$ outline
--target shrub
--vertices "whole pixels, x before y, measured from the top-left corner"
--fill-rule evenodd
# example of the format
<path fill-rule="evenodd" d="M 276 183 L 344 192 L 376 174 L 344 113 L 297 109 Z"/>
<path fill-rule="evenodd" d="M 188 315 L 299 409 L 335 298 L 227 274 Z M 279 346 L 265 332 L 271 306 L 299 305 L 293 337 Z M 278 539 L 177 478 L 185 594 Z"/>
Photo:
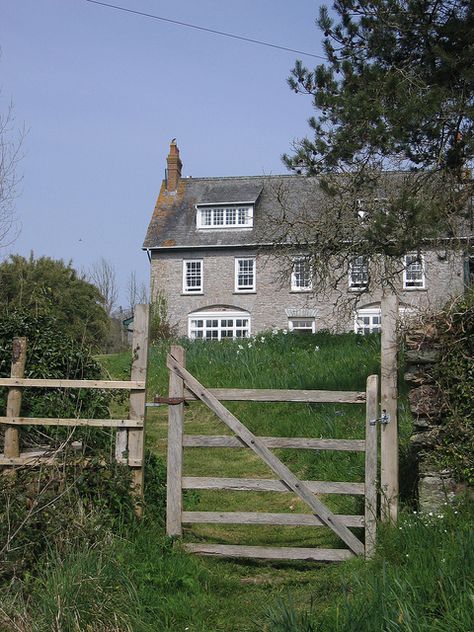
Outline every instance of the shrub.
<path fill-rule="evenodd" d="M 25 377 L 38 378 L 101 379 L 101 367 L 92 356 L 88 347 L 80 344 L 64 335 L 58 326 L 55 318 L 43 314 L 35 315 L 19 310 L 0 316 L 0 375 L 7 378 L 10 374 L 12 351 L 12 341 L 15 336 L 23 336 L 28 339 Z M 39 417 L 69 417 L 104 418 L 108 417 L 109 392 L 93 389 L 22 389 L 22 416 Z M 102 430 L 77 428 L 74 434 L 74 439 L 81 439 L 85 445 L 97 447 L 107 447 L 112 433 Z M 71 432 L 66 428 L 43 428 L 31 427 L 28 431 L 30 443 L 40 439 L 42 433 L 61 442 Z M 0 391 L 0 406 L 4 411 L 6 403 L 7 389 L 3 387 Z M 22 432 L 22 437 L 26 438 L 26 433 Z M 40 442 L 44 443 L 44 437 Z"/>

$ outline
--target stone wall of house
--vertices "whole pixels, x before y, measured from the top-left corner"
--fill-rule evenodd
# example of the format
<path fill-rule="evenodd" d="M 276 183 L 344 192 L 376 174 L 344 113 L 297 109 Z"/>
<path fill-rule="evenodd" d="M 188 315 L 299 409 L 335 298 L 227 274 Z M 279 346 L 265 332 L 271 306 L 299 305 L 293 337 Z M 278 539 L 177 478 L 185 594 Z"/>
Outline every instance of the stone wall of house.
<path fill-rule="evenodd" d="M 316 330 L 327 329 L 334 331 L 351 331 L 354 327 L 354 318 L 351 313 L 335 310 L 334 306 L 341 297 L 341 293 L 325 296 L 316 296 L 311 292 L 297 292 L 291 291 L 289 270 L 282 274 L 282 260 L 269 254 L 257 254 L 254 248 L 203 249 L 183 252 L 152 252 L 151 269 L 151 286 L 153 292 L 161 291 L 167 299 L 170 324 L 177 325 L 179 335 L 187 335 L 187 318 L 191 312 L 225 306 L 230 309 L 245 310 L 251 314 L 251 334 L 272 328 L 287 328 L 289 316 L 314 316 L 316 320 Z M 426 278 L 426 289 L 414 289 L 400 292 L 401 305 L 426 309 L 438 308 L 445 302 L 447 297 L 461 293 L 463 288 L 463 263 L 460 257 L 453 260 L 447 260 L 443 253 L 431 252 L 425 254 Z M 234 292 L 235 257 L 256 256 L 256 291 L 252 293 Z M 183 294 L 183 263 L 184 259 L 203 259 L 203 292 L 197 295 Z M 363 295 L 359 303 L 360 308 L 377 305 L 381 297 L 377 292 L 371 295 Z M 349 294 L 348 287 L 343 287 L 342 291 Z"/>

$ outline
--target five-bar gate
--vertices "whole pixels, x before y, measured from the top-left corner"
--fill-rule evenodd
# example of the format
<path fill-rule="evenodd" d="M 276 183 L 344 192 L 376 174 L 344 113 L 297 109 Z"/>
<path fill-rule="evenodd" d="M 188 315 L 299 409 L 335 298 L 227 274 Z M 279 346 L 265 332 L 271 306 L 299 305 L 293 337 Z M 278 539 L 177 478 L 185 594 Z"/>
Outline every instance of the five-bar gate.
<path fill-rule="evenodd" d="M 290 547 L 258 547 L 254 546 L 190 543 L 184 545 L 187 550 L 200 554 L 271 559 L 330 561 L 344 560 L 356 555 L 371 556 L 375 546 L 377 501 L 376 485 L 377 468 L 378 375 L 368 376 L 366 392 L 247 389 L 207 389 L 185 369 L 185 349 L 173 345 L 166 361 L 170 371 L 169 394 L 168 460 L 167 511 L 167 535 L 181 536 L 183 523 L 258 524 L 328 527 L 345 543 L 347 548 L 333 549 Z M 257 437 L 220 402 L 228 400 L 322 403 L 366 404 L 366 440 Z M 213 512 L 183 511 L 182 489 L 207 489 L 294 492 L 310 509 L 312 513 L 302 514 L 243 512 Z M 270 449 L 287 448 L 365 452 L 365 483 L 346 482 L 306 481 L 298 479 Z M 247 447 L 260 457 L 276 475 L 276 479 L 238 479 L 183 476 L 183 451 L 184 447 L 227 448 Z M 235 436 L 197 436 L 184 434 L 184 403 L 199 399 L 233 432 Z M 318 497 L 326 494 L 348 494 L 363 495 L 365 499 L 364 515 L 335 515 Z M 350 530 L 355 527 L 365 528 L 364 543 Z"/>

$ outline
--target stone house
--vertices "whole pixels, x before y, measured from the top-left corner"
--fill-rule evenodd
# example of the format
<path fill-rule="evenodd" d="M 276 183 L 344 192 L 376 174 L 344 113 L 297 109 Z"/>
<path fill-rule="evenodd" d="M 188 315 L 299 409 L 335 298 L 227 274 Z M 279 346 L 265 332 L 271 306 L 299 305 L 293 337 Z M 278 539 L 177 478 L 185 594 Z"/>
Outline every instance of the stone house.
<path fill-rule="evenodd" d="M 170 323 L 177 326 L 178 333 L 192 338 L 219 339 L 226 337 L 244 337 L 274 328 L 308 332 L 324 329 L 365 333 L 381 330 L 380 292 L 364 293 L 352 314 L 341 315 L 334 309 L 335 297 L 313 294 L 310 266 L 304 254 L 293 258 L 290 269 L 283 271 L 280 258 L 275 256 L 268 228 L 279 191 L 284 188 L 288 203 L 298 206 L 302 200 L 319 195 L 323 204 L 323 196 L 314 185 L 315 179 L 297 175 L 237 177 L 216 177 L 194 178 L 181 176 L 182 166 L 177 145 L 173 140 L 167 160 L 167 169 L 143 245 L 150 259 L 152 296 L 159 292 L 166 298 Z M 465 281 L 462 256 L 447 260 L 442 252 L 426 251 L 420 256 L 408 252 L 405 257 L 401 282 L 400 304 L 403 310 L 438 307 L 445 303 L 448 296 L 462 293 Z M 362 258 L 356 258 L 348 268 L 344 292 L 358 292 L 365 284 L 366 264 Z"/>

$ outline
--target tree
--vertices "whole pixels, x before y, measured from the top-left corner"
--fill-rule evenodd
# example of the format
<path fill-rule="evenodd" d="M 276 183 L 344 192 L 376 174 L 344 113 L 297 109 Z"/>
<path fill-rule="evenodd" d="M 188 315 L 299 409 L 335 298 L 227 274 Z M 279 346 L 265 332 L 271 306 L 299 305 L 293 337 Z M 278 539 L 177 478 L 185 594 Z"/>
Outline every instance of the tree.
<path fill-rule="evenodd" d="M 474 17 L 472 0 L 335 0 L 333 18 L 326 7 L 322 7 L 318 23 L 324 33 L 327 62 L 310 71 L 297 61 L 289 81 L 292 90 L 312 96 L 315 115 L 308 121 L 315 137 L 296 142 L 294 155 L 282 157 L 287 166 L 296 172 L 320 176 L 319 184 L 328 196 L 327 210 L 304 226 L 304 233 L 318 264 L 326 265 L 335 257 L 347 264 L 354 256 L 367 255 L 374 261 L 382 254 L 383 260 L 377 277 L 388 282 L 398 276 L 400 256 L 409 251 L 418 251 L 429 239 L 431 245 L 449 240 L 450 246 L 467 237 L 466 224 L 472 217 L 472 181 L 469 170 L 474 156 L 474 44 L 472 40 Z"/>
<path fill-rule="evenodd" d="M 18 255 L 13 255 L 7 260 L 0 264 L 0 300 L 3 312 L 19 310 L 37 315 L 53 316 L 57 326 L 64 334 L 78 342 L 83 342 L 97 348 L 104 339 L 108 328 L 107 314 L 102 306 L 103 300 L 99 290 L 84 278 L 80 277 L 71 264 L 45 257 L 35 259 L 32 253 L 28 259 Z"/>
<path fill-rule="evenodd" d="M 146 285 L 144 282 L 138 283 L 135 271 L 132 271 L 130 274 L 128 284 L 127 286 L 129 309 L 132 315 L 136 304 L 144 303 L 148 303 L 148 294 Z"/>
<path fill-rule="evenodd" d="M 89 273 L 89 279 L 98 289 L 104 300 L 104 307 L 109 318 L 117 301 L 118 292 L 117 288 L 115 271 L 111 263 L 102 256 L 98 261 L 93 264 Z"/>
<path fill-rule="evenodd" d="M 472 161 L 474 149 L 473 125 L 474 51 L 474 16 L 472 0 L 336 0 L 333 6 L 338 22 L 331 18 L 327 7 L 322 7 L 318 23 L 325 36 L 324 43 L 328 62 L 311 71 L 297 62 L 288 83 L 293 90 L 312 95 L 317 114 L 309 122 L 315 133 L 313 142 L 306 139 L 300 143 L 294 156 L 284 158 L 290 168 L 302 167 L 308 173 L 330 172 L 358 168 L 367 162 L 383 163 L 386 168 L 404 166 L 422 170 L 449 171 L 461 178 L 466 164 Z"/>
<path fill-rule="evenodd" d="M 5 113 L 0 113 L 0 245 L 4 246 L 13 241 L 17 234 L 14 210 L 14 202 L 17 192 L 18 181 L 17 170 L 17 166 L 21 157 L 20 152 L 24 133 L 22 132 L 15 134 L 13 130 L 14 126 L 13 109 L 11 104 Z"/>

